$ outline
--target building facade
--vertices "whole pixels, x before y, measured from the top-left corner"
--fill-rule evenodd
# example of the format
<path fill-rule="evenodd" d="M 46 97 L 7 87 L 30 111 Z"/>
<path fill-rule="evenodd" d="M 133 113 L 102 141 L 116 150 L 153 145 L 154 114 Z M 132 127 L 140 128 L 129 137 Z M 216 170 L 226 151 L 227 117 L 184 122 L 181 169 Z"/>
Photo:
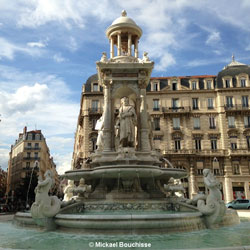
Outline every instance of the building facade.
<path fill-rule="evenodd" d="M 188 172 L 188 178 L 183 180 L 187 192 L 187 196 L 191 197 L 195 194 L 205 190 L 202 173 L 203 168 L 211 168 L 221 183 L 224 200 L 227 202 L 240 197 L 250 198 L 250 108 L 249 104 L 250 88 L 249 74 L 250 76 L 250 66 L 238 62 L 233 58 L 231 63 L 216 75 L 160 77 L 152 77 L 147 87 L 147 100 L 148 112 L 151 117 L 153 147 L 158 150 L 177 168 L 185 168 Z M 80 168 L 87 162 L 90 155 L 96 148 L 96 141 L 98 132 L 95 128 L 95 124 L 102 114 L 103 100 L 103 91 L 98 81 L 97 75 L 92 75 L 82 87 L 80 114 L 78 118 L 72 163 L 74 169 Z"/>
<path fill-rule="evenodd" d="M 34 168 L 35 174 L 43 176 L 47 169 L 51 169 L 55 177 L 55 186 L 59 186 L 59 177 L 57 172 L 55 162 L 54 164 L 53 159 L 50 155 L 50 152 L 45 139 L 40 129 L 39 130 L 27 131 L 27 127 L 24 127 L 23 132 L 24 133 L 20 133 L 18 138 L 15 142 L 15 144 L 11 146 L 11 150 L 9 154 L 8 170 L 7 185 L 7 194 L 12 195 L 14 194 L 16 189 L 22 184 L 25 178 L 30 175 L 33 168 Z"/>
<path fill-rule="evenodd" d="M 5 196 L 7 184 L 7 172 L 2 169 L 0 165 L 0 203 L 3 203 L 4 199 L 5 201 Z"/>

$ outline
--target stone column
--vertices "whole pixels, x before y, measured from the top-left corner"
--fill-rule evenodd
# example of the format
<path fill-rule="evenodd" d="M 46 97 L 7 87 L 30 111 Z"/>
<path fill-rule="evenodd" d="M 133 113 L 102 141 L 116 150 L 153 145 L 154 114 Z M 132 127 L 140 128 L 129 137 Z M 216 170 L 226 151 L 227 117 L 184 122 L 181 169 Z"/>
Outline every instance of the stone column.
<path fill-rule="evenodd" d="M 113 58 L 114 56 L 114 41 L 113 37 L 111 37 L 110 42 L 110 58 Z"/>
<path fill-rule="evenodd" d="M 134 55 L 137 59 L 138 57 L 138 39 L 137 36 L 135 40 L 134 51 Z"/>
<path fill-rule="evenodd" d="M 249 185 L 249 181 L 245 181 L 244 183 L 245 197 L 246 199 L 250 199 L 250 194 Z"/>
<path fill-rule="evenodd" d="M 192 199 L 197 193 L 195 182 L 195 178 L 194 171 L 193 167 L 190 167 L 190 171 L 189 186 L 189 195 L 190 197 L 188 198 Z"/>
<path fill-rule="evenodd" d="M 111 107 L 110 92 L 109 83 L 105 83 L 104 90 L 104 113 L 103 111 L 104 119 L 104 127 L 103 134 L 104 140 L 103 151 L 111 151 Z"/>
<path fill-rule="evenodd" d="M 118 33 L 117 36 L 117 56 L 121 56 L 121 33 Z"/>
<path fill-rule="evenodd" d="M 144 151 L 150 151 L 149 135 L 148 126 L 148 117 L 147 113 L 146 96 L 146 89 L 141 89 L 140 93 L 141 95 L 141 99 L 140 116 L 140 125 L 141 143 L 141 150 Z"/>
<path fill-rule="evenodd" d="M 231 160 L 229 158 L 225 158 L 224 162 L 225 166 L 224 168 L 225 176 L 225 182 L 224 197 L 225 203 L 229 202 L 233 200 L 233 195 L 232 182 L 230 177 L 231 169 Z"/>
<path fill-rule="evenodd" d="M 132 36 L 130 32 L 128 35 L 128 56 L 131 56 L 131 50 L 132 40 Z"/>

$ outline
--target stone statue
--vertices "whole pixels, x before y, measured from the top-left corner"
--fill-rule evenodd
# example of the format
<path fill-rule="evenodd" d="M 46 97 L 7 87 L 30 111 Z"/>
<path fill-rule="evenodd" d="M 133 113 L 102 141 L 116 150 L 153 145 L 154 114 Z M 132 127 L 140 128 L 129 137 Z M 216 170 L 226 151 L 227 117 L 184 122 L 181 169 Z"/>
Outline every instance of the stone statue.
<path fill-rule="evenodd" d="M 148 55 L 148 54 L 149 53 L 145 52 L 144 51 L 142 61 L 145 62 L 150 62 Z"/>
<path fill-rule="evenodd" d="M 73 197 L 73 191 L 75 187 L 74 182 L 73 180 L 68 180 L 68 185 L 65 187 L 64 192 L 64 197 L 63 201 L 67 201 L 66 202 L 71 200 Z"/>
<path fill-rule="evenodd" d="M 171 177 L 168 184 L 164 184 L 164 189 L 165 191 L 170 193 L 170 196 L 172 196 L 182 197 L 183 199 L 185 190 L 180 180 L 174 179 Z"/>
<path fill-rule="evenodd" d="M 74 194 L 78 195 L 78 197 L 88 198 L 88 196 L 91 191 L 91 185 L 86 185 L 85 183 L 85 179 L 83 178 L 81 178 L 79 184 L 79 186 L 78 187 L 74 189 Z"/>
<path fill-rule="evenodd" d="M 55 196 L 49 196 L 48 194 L 54 182 L 53 177 L 52 179 L 52 174 L 51 170 L 47 170 L 44 175 L 45 176 L 45 180 L 40 179 L 36 188 L 35 187 L 35 192 L 36 196 L 35 197 L 35 201 L 32 205 L 31 210 L 31 214 L 33 218 L 39 218 L 52 217 L 56 215 L 59 211 L 61 206 L 61 201 Z"/>
<path fill-rule="evenodd" d="M 119 146 L 124 147 L 134 147 L 135 141 L 135 127 L 137 124 L 137 118 L 134 107 L 129 104 L 129 100 L 128 97 L 125 97 L 121 99 L 121 106 L 119 110 L 118 120 L 116 124 L 116 128 L 119 132 L 115 134 L 119 137 Z"/>
<path fill-rule="evenodd" d="M 103 62 L 107 62 L 108 61 L 106 52 L 103 52 L 102 55 L 101 60 L 99 61 Z"/>
<path fill-rule="evenodd" d="M 98 130 L 98 135 L 96 145 L 97 145 L 97 149 L 100 150 L 103 146 L 103 137 L 104 121 L 104 115 L 100 117 L 97 121 L 95 128 L 95 130 Z"/>
<path fill-rule="evenodd" d="M 200 212 L 205 216 L 205 221 L 208 228 L 212 228 L 214 224 L 219 223 L 222 219 L 226 211 L 226 208 L 224 203 L 222 199 L 222 195 L 220 189 L 220 184 L 216 179 L 212 173 L 210 169 L 204 169 L 203 172 L 205 188 L 207 189 L 206 194 L 197 194 L 192 200 L 188 202 L 194 205 L 197 204 L 197 207 Z"/>

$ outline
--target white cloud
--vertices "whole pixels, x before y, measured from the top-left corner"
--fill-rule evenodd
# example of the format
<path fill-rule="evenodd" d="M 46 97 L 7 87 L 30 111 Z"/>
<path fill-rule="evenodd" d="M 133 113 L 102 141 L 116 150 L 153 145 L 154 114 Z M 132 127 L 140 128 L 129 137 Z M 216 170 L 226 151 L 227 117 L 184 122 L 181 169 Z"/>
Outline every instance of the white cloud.
<path fill-rule="evenodd" d="M 34 47 L 42 48 L 46 47 L 46 44 L 42 42 L 30 42 L 26 44 L 28 45 L 28 46 L 33 48 Z"/>
<path fill-rule="evenodd" d="M 7 170 L 9 157 L 10 147 L 9 149 L 5 148 L 0 148 L 0 165 L 5 171 Z"/>
<path fill-rule="evenodd" d="M 41 51 L 39 49 L 35 48 L 28 48 L 21 45 L 18 45 L 13 43 L 2 37 L 0 37 L 0 59 L 2 59 L 6 58 L 10 60 L 14 59 L 14 57 L 17 52 L 31 55 L 32 56 L 39 56 L 41 55 Z"/>
<path fill-rule="evenodd" d="M 65 61 L 67 60 L 63 57 L 62 57 L 60 53 L 58 53 L 53 56 L 53 60 L 57 62 L 58 63 L 60 63 Z"/>
<path fill-rule="evenodd" d="M 206 44 L 209 45 L 215 45 L 219 43 L 221 41 L 220 32 L 216 31 L 212 31 L 209 35 L 206 41 Z"/>
<path fill-rule="evenodd" d="M 60 175 L 65 173 L 65 171 L 67 171 L 71 169 L 71 165 L 72 153 L 68 153 L 68 154 L 61 155 L 57 154 L 54 154 L 53 159 L 57 166 L 57 168 L 56 166 L 57 171 Z"/>
<path fill-rule="evenodd" d="M 73 52 L 77 50 L 78 49 L 78 45 L 75 38 L 71 36 L 69 40 L 68 48 Z"/>
<path fill-rule="evenodd" d="M 19 133 L 22 132 L 24 126 L 28 126 L 28 130 L 32 130 L 34 128 L 41 129 L 45 137 L 48 138 L 48 142 L 52 157 L 56 154 L 58 159 L 65 159 L 64 155 L 72 154 L 73 150 L 73 141 L 79 108 L 79 102 L 70 101 L 71 92 L 68 88 L 67 84 L 61 79 L 54 75 L 47 75 L 44 73 L 39 73 L 33 74 L 30 72 L 22 72 L 14 68 L 0 67 L 0 74 L 2 70 L 9 78 L 4 80 L 7 82 L 14 82 L 20 80 L 19 84 L 14 84 L 16 89 L 13 92 L 13 88 L 5 89 L 1 88 L 5 85 L 0 84 L 0 115 L 2 113 L 0 127 L 1 125 L 0 133 L 1 143 L 9 145 L 9 146 L 14 143 Z M 5 150 L 3 159 L 8 159 L 8 154 L 9 150 Z M 62 164 L 66 166 L 62 161 L 58 161 L 58 167 Z M 6 160 L 4 160 L 3 167 L 7 167 Z M 44 83 L 34 83 L 36 81 Z M 27 81 L 26 85 L 22 84 Z M 1 144 L 0 148 L 4 148 Z"/>
<path fill-rule="evenodd" d="M 12 115 L 19 112 L 24 114 L 29 111 L 35 109 L 38 103 L 44 102 L 47 98 L 49 94 L 49 91 L 47 85 L 43 84 L 36 83 L 32 86 L 23 86 L 19 88 L 16 92 L 12 94 L 0 91 L 0 96 L 2 101 L 0 101 L 0 110 L 2 110 L 3 114 L 7 114 Z"/>

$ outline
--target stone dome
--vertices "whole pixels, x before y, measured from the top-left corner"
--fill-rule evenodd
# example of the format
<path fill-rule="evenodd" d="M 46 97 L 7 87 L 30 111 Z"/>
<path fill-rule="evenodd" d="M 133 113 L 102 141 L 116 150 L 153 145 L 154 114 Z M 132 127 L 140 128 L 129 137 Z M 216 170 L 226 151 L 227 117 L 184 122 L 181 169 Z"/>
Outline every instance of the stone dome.
<path fill-rule="evenodd" d="M 221 88 L 223 87 L 222 78 L 226 76 L 231 76 L 233 79 L 233 83 L 235 80 L 236 76 L 242 73 L 244 73 L 250 75 L 250 66 L 239 62 L 235 61 L 234 56 L 232 56 L 232 62 L 228 64 L 228 65 L 223 68 L 223 70 L 218 73 L 217 80 L 217 85 L 220 89 Z"/>
<path fill-rule="evenodd" d="M 107 28 L 106 33 L 107 37 L 108 37 L 115 31 L 124 29 L 128 29 L 132 31 L 132 30 L 139 36 L 137 37 L 141 37 L 142 33 L 142 31 L 140 27 L 134 22 L 134 20 L 128 17 L 127 18 L 127 14 L 125 10 L 123 10 L 120 17 L 114 20 L 112 24 Z"/>
<path fill-rule="evenodd" d="M 125 10 L 124 11 L 123 9 L 122 14 L 119 18 L 115 19 L 111 25 L 124 24 L 130 24 L 135 25 L 137 26 L 135 22 L 131 18 L 127 17 L 127 14 Z"/>

